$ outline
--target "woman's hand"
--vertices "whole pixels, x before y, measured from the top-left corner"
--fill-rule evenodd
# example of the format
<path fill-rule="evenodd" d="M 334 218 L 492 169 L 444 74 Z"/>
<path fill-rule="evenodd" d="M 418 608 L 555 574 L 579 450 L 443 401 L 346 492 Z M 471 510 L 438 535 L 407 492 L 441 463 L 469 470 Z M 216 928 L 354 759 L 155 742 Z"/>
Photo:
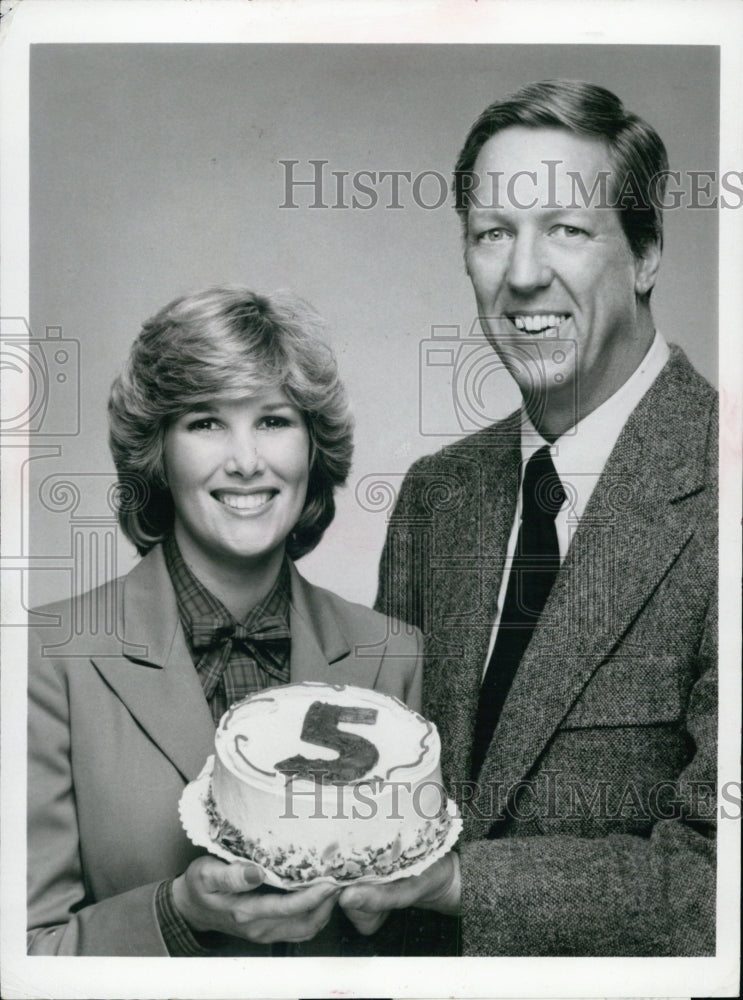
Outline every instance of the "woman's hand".
<path fill-rule="evenodd" d="M 366 935 L 374 933 L 382 924 L 391 910 L 415 906 L 457 916 L 460 911 L 460 872 L 458 855 L 450 852 L 433 864 L 419 876 L 413 876 L 382 884 L 361 884 L 343 889 L 338 900 L 340 906 L 359 932 Z"/>
<path fill-rule="evenodd" d="M 254 943 L 299 942 L 312 939 L 326 924 L 340 892 L 338 887 L 325 883 L 286 893 L 258 892 L 263 879 L 260 869 L 249 862 L 226 863 L 206 854 L 194 860 L 182 875 L 173 881 L 173 897 L 175 906 L 192 929 L 198 932 L 217 931 L 245 939 Z"/>

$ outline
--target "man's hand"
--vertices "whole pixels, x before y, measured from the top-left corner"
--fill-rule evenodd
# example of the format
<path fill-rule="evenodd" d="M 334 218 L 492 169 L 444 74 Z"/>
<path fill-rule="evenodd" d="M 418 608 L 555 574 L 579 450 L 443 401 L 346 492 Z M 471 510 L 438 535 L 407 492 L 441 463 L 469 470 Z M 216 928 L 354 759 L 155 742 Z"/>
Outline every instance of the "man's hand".
<path fill-rule="evenodd" d="M 173 881 L 173 897 L 175 906 L 192 929 L 198 932 L 218 931 L 256 943 L 299 942 L 312 939 L 327 923 L 340 891 L 338 887 L 325 883 L 286 893 L 255 891 L 260 887 L 263 877 L 259 868 L 249 862 L 226 863 L 206 854 L 194 860 L 182 875 Z"/>
<path fill-rule="evenodd" d="M 360 933 L 367 935 L 374 933 L 382 924 L 391 910 L 415 906 L 457 916 L 460 911 L 460 872 L 458 855 L 450 852 L 431 866 L 419 876 L 410 877 L 383 884 L 362 884 L 345 888 L 338 899 L 339 904 Z"/>

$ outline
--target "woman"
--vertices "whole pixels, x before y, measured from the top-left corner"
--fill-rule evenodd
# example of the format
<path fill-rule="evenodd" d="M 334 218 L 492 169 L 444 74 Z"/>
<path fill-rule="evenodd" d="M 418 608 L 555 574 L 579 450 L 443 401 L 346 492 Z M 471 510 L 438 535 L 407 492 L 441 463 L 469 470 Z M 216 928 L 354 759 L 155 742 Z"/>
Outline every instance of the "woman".
<path fill-rule="evenodd" d="M 339 892 L 326 884 L 284 894 L 260 887 L 260 873 L 251 863 L 226 864 L 191 845 L 179 822 L 178 802 L 185 784 L 197 776 L 213 746 L 215 722 L 232 702 L 266 686 L 309 680 L 374 687 L 417 706 L 421 695 L 418 636 L 395 634 L 386 618 L 307 583 L 292 562 L 315 547 L 334 515 L 334 489 L 346 481 L 352 452 L 351 422 L 332 353 L 314 336 L 319 320 L 306 304 L 287 294 L 264 297 L 240 288 L 219 287 L 175 300 L 143 326 L 124 372 L 114 383 L 109 403 L 110 443 L 121 487 L 120 526 L 143 558 L 126 577 L 45 611 L 60 624 L 36 629 L 30 641 L 28 916 L 29 953 L 79 955 L 338 954 L 342 922 L 336 903 Z M 76 635 L 76 658 L 58 655 L 71 635 Z"/>

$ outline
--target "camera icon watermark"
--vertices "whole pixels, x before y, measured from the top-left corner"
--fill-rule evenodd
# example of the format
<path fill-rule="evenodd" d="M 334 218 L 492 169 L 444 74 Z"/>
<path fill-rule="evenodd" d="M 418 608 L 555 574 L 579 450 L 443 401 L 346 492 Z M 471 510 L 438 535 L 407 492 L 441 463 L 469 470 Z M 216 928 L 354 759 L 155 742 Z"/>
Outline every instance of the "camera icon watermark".
<path fill-rule="evenodd" d="M 76 436 L 80 430 L 80 341 L 64 337 L 60 326 L 46 326 L 45 338 L 35 338 L 26 319 L 22 317 L 0 317 L 0 368 L 3 382 L 2 403 L 0 407 L 0 435 Z"/>
<path fill-rule="evenodd" d="M 533 420 L 545 405 L 547 392 L 551 386 L 564 385 L 572 396 L 572 407 L 577 419 L 577 380 L 569 377 L 579 347 L 574 340 L 559 336 L 559 330 L 550 331 L 548 335 L 530 338 L 514 335 L 509 320 L 498 317 L 486 320 L 492 332 L 492 343 L 483 335 L 480 320 L 476 319 L 464 334 L 460 325 L 435 325 L 431 327 L 431 337 L 420 343 L 419 366 L 419 430 L 422 436 L 459 436 L 486 428 L 505 416 L 514 406 L 503 411 L 503 397 L 515 390 L 507 375 L 517 383 L 524 403 Z"/>

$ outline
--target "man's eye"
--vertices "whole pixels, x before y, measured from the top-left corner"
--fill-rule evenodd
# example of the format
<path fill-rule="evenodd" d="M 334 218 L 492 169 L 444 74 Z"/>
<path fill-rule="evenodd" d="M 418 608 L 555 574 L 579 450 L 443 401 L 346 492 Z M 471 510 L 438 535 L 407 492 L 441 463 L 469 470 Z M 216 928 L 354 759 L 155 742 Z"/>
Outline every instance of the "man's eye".
<path fill-rule="evenodd" d="M 477 234 L 476 241 L 482 243 L 491 243 L 500 242 L 506 239 L 508 235 L 506 230 L 499 228 L 492 228 Z"/>
<path fill-rule="evenodd" d="M 565 224 L 561 224 L 554 227 L 553 232 L 559 235 L 569 238 L 575 238 L 588 235 L 586 230 L 579 227 Z"/>

